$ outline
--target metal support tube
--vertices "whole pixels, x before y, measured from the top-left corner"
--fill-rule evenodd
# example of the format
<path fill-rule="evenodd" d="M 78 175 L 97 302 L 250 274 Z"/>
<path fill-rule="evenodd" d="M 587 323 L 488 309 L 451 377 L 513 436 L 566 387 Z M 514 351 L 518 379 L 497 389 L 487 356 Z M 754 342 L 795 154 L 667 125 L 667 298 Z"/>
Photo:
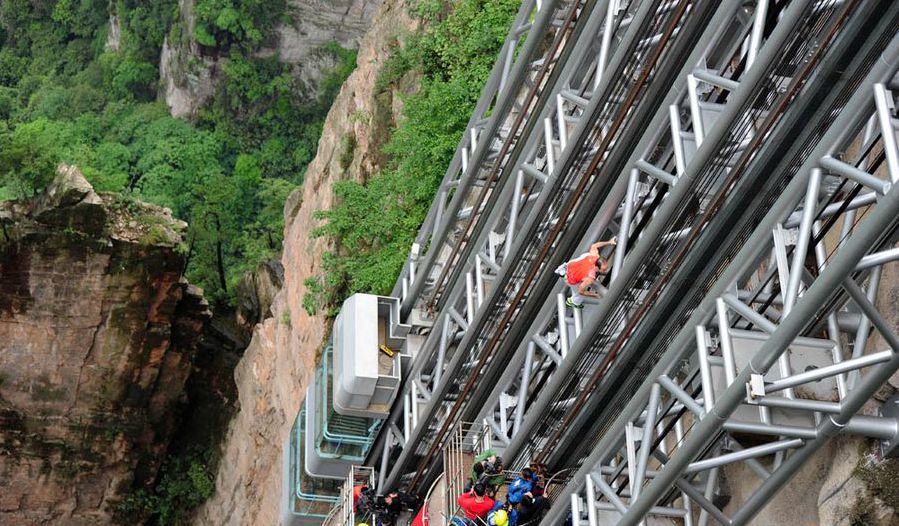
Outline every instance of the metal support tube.
<path fill-rule="evenodd" d="M 736 312 L 769 334 L 775 332 L 777 326 L 772 322 L 761 315 L 742 302 L 734 295 L 728 293 L 721 296 L 721 299 Z"/>
<path fill-rule="evenodd" d="M 831 402 L 815 400 L 799 399 L 789 399 L 777 396 L 777 397 L 762 396 L 753 399 L 753 402 L 761 406 L 776 408 L 803 410 L 812 412 L 831 413 L 838 413 L 840 410 L 840 404 L 836 402 Z"/>
<path fill-rule="evenodd" d="M 455 323 L 460 327 L 463 332 L 467 331 L 469 327 L 467 320 L 461 316 L 457 310 L 453 307 L 448 307 L 448 313 Z"/>
<path fill-rule="evenodd" d="M 687 475 L 710 469 L 714 467 L 719 467 L 733 463 L 765 456 L 776 452 L 799 447 L 803 444 L 803 439 L 787 439 L 749 448 L 744 448 L 740 450 L 703 460 L 690 463 L 684 471 Z"/>
<path fill-rule="evenodd" d="M 386 489 L 384 486 L 385 479 L 387 471 L 387 466 L 389 458 L 389 453 L 392 442 L 392 435 L 388 432 L 382 452 L 378 477 L 377 491 L 382 494 Z"/>
<path fill-rule="evenodd" d="M 706 411 L 710 410 L 714 404 L 713 384 L 708 353 L 708 346 L 706 340 L 707 333 L 704 326 L 696 325 L 696 340 L 698 364 L 700 369 L 704 407 Z"/>
<path fill-rule="evenodd" d="M 484 282 L 483 269 L 480 255 L 479 254 L 475 256 L 475 279 L 476 301 L 476 306 L 480 307 L 484 299 Z"/>
<path fill-rule="evenodd" d="M 521 423 L 524 417 L 525 407 L 532 369 L 535 350 L 535 344 L 532 342 L 528 342 L 525 360 L 523 367 L 521 383 L 519 387 L 517 404 L 515 410 L 515 421 L 513 427 L 513 437 L 518 431 Z"/>
<path fill-rule="evenodd" d="M 675 158 L 675 163 L 677 175 L 680 176 L 684 174 L 686 170 L 686 165 L 685 154 L 681 134 L 681 130 L 679 108 L 677 104 L 673 104 L 669 106 L 669 125 L 671 129 L 672 141 Z"/>
<path fill-rule="evenodd" d="M 895 127 L 893 127 L 892 118 L 889 110 L 893 107 L 893 101 L 889 91 L 884 84 L 879 83 L 874 86 L 875 105 L 883 139 L 884 147 L 884 151 L 886 155 L 889 174 L 892 182 L 899 182 L 899 146 L 897 146 Z"/>
<path fill-rule="evenodd" d="M 736 375 L 736 369 L 732 343 L 730 332 L 730 324 L 724 299 L 719 298 L 716 302 L 716 308 L 719 338 L 724 364 L 725 376 L 727 385 L 732 384 Z M 710 382 L 709 387 L 713 387 Z"/>
<path fill-rule="evenodd" d="M 855 270 L 858 271 L 864 270 L 882 265 L 894 261 L 899 260 L 899 248 L 892 248 L 868 255 L 862 258 Z"/>
<path fill-rule="evenodd" d="M 702 81 L 724 89 L 730 91 L 735 91 L 739 86 L 739 82 L 723 77 L 706 69 L 697 69 L 691 74 L 696 78 Z"/>
<path fill-rule="evenodd" d="M 767 16 L 768 0 L 759 0 L 756 5 L 756 9 L 754 17 L 754 21 L 749 41 L 749 46 L 747 52 L 747 67 L 751 67 L 755 61 L 757 53 L 760 48 Z"/>
<path fill-rule="evenodd" d="M 627 248 L 630 229 L 633 216 L 638 180 L 638 173 L 637 169 L 633 169 L 629 176 L 627 189 L 625 197 L 623 212 L 616 244 L 611 272 L 611 279 L 615 280 L 620 272 L 620 268 L 623 264 L 625 255 Z"/>
<path fill-rule="evenodd" d="M 580 514 L 578 498 L 577 494 L 571 494 L 571 508 L 572 526 L 580 526 Z"/>
<path fill-rule="evenodd" d="M 495 421 L 493 418 L 489 418 L 487 421 L 490 427 L 501 443 L 506 444 L 508 443 L 508 438 L 506 435 L 506 431 L 502 429 Z"/>
<path fill-rule="evenodd" d="M 632 495 L 634 491 L 634 482 L 636 478 L 636 430 L 633 422 L 628 422 L 625 428 L 625 456 L 627 472 L 628 489 Z"/>
<path fill-rule="evenodd" d="M 793 341 L 797 345 L 824 350 L 831 350 L 833 347 L 833 341 L 807 337 L 798 337 Z M 730 330 L 732 336 L 744 339 L 756 341 L 767 341 L 770 337 L 770 333 L 749 330 L 737 329 Z"/>
<path fill-rule="evenodd" d="M 533 342 L 551 359 L 558 365 L 562 362 L 562 358 L 556 351 L 544 338 L 537 334 L 532 336 Z"/>
<path fill-rule="evenodd" d="M 851 357 L 856 358 L 861 357 L 864 353 L 867 342 L 871 324 L 870 320 L 863 315 L 856 329 Z M 881 272 L 881 267 L 875 267 L 870 273 L 868 283 L 868 289 L 867 293 L 868 297 L 872 302 L 875 300 Z M 847 387 L 850 388 L 855 385 L 858 378 L 858 372 L 852 372 L 848 375 L 847 382 Z"/>
<path fill-rule="evenodd" d="M 623 504 L 614 494 L 614 492 L 606 493 L 608 487 L 599 476 L 597 481 L 591 475 L 586 480 L 587 487 L 586 492 L 586 503 L 589 526 L 597 526 L 596 509 L 596 499 L 594 487 L 594 481 L 599 483 L 600 490 L 616 507 L 620 506 L 623 510 Z"/>
<path fill-rule="evenodd" d="M 467 272 L 465 275 L 466 310 L 466 320 L 469 325 L 473 322 L 475 314 L 475 304 L 474 279 L 471 272 Z"/>
<path fill-rule="evenodd" d="M 595 510 L 597 505 L 593 490 L 593 485 L 595 484 L 613 507 L 617 511 L 622 514 L 626 512 L 626 508 L 624 504 L 618 497 L 615 491 L 600 477 L 590 473 L 586 480 L 587 485 L 588 517 L 591 509 Z M 595 525 L 595 516 L 591 522 Z"/>
<path fill-rule="evenodd" d="M 559 140 L 560 150 L 564 151 L 567 146 L 567 125 L 565 121 L 565 116 L 564 101 L 561 95 L 557 93 L 556 98 L 556 113 L 557 125 L 559 132 Z"/>
<path fill-rule="evenodd" d="M 416 382 L 412 382 L 410 389 L 411 411 L 411 421 L 413 429 L 418 423 L 418 405 L 417 386 Z"/>
<path fill-rule="evenodd" d="M 513 189 L 513 194 L 511 204 L 511 209 L 509 217 L 509 222 L 506 231 L 506 240 L 514 239 L 520 207 L 524 173 L 522 170 L 516 170 L 516 177 Z M 504 258 L 508 258 L 512 243 L 506 242 L 503 248 L 503 254 Z"/>
<path fill-rule="evenodd" d="M 730 519 L 722 512 L 708 499 L 700 492 L 689 483 L 681 479 L 677 479 L 675 484 L 682 492 L 689 496 L 691 500 L 697 503 L 704 510 L 710 514 L 721 524 L 726 526 L 731 524 Z"/>
<path fill-rule="evenodd" d="M 482 263 L 485 263 L 495 274 L 499 274 L 501 270 L 495 261 L 495 258 L 491 257 L 487 254 L 482 251 L 477 254 L 480 256 Z"/>
<path fill-rule="evenodd" d="M 825 156 L 820 162 L 821 166 L 835 173 L 843 176 L 867 187 L 882 195 L 890 190 L 890 183 L 882 180 L 877 177 L 846 163 L 833 158 L 829 156 Z"/>
<path fill-rule="evenodd" d="M 878 353 L 863 356 L 859 358 L 845 361 L 829 366 L 817 368 L 813 370 L 802 373 L 795 374 L 789 377 L 774 381 L 765 385 L 765 392 L 768 394 L 792 387 L 834 376 L 846 372 L 874 365 L 888 361 L 893 353 L 892 351 L 883 351 Z"/>
<path fill-rule="evenodd" d="M 873 303 L 867 298 L 865 294 L 855 282 L 850 278 L 846 278 L 843 283 L 843 287 L 849 294 L 863 313 L 866 318 L 871 322 L 893 351 L 895 353 L 899 352 L 899 339 L 893 331 L 890 323 L 884 319 Z"/>
<path fill-rule="evenodd" d="M 831 356 L 834 364 L 840 364 L 843 360 L 843 353 L 837 313 L 830 313 L 827 317 L 827 333 L 828 337 L 833 343 L 833 347 L 831 351 Z M 814 246 L 815 257 L 819 272 L 825 270 L 827 257 L 823 241 Z M 839 400 L 843 399 L 847 391 L 847 378 L 845 374 L 841 373 L 836 376 L 836 381 Z M 818 220 L 813 225 L 813 232 L 816 237 L 821 234 L 821 226 Z"/>
<path fill-rule="evenodd" d="M 556 313 L 560 340 L 560 350 L 563 360 L 567 355 L 569 347 L 569 330 L 567 318 L 567 310 L 565 304 L 565 296 L 562 292 L 556 295 L 557 303 L 557 309 Z"/>
<path fill-rule="evenodd" d="M 677 177 L 641 159 L 636 164 L 636 168 L 666 184 L 673 186 L 677 183 Z"/>
<path fill-rule="evenodd" d="M 850 418 L 850 420 L 844 424 L 843 432 L 849 434 L 859 435 L 884 441 L 887 440 L 894 440 L 899 434 L 899 423 L 895 418 L 889 417 L 880 417 L 861 415 L 857 415 Z"/>
<path fill-rule="evenodd" d="M 661 393 L 660 386 L 656 384 L 651 391 L 649 403 L 647 409 L 646 419 L 643 425 L 643 434 L 637 460 L 633 499 L 639 495 L 639 490 L 645 479 L 645 473 L 649 457 L 650 451 L 653 447 L 653 429 L 655 425 Z"/>
<path fill-rule="evenodd" d="M 721 425 L 725 431 L 732 432 L 767 435 L 774 436 L 792 437 L 810 440 L 816 438 L 816 432 L 814 428 L 763 423 L 728 420 Z"/>
<path fill-rule="evenodd" d="M 552 135 L 552 120 L 550 117 L 546 117 L 543 122 L 544 126 L 544 136 L 546 156 L 547 169 L 550 174 L 554 173 L 555 165 L 555 153 Z"/>
<path fill-rule="evenodd" d="M 802 271 L 810 240 L 812 226 L 817 205 L 821 179 L 821 171 L 817 169 L 812 169 L 806 192 L 802 218 L 800 222 L 799 232 L 792 256 L 788 285 L 781 291 L 784 299 L 783 310 L 785 315 L 789 314 L 797 299 L 802 277 Z M 780 367 L 782 376 L 789 376 L 789 362 L 785 366 L 782 360 Z"/>
<path fill-rule="evenodd" d="M 762 481 L 770 475 L 770 473 L 759 461 L 754 458 L 744 460 L 748 467 L 758 475 Z M 731 440 L 731 446 L 734 451 L 742 451 L 746 449 L 735 440 Z"/>
<path fill-rule="evenodd" d="M 683 509 L 664 506 L 656 506 L 651 509 L 649 513 L 651 515 L 662 517 L 677 518 L 682 518 L 686 515 L 686 511 Z M 617 511 L 612 505 L 600 502 L 596 504 L 597 509 L 608 511 Z"/>
<path fill-rule="evenodd" d="M 442 368 L 444 361 L 448 343 L 450 326 L 450 316 L 444 314 L 439 342 L 437 360 L 433 371 L 434 385 L 439 384 L 442 374 Z"/>
<path fill-rule="evenodd" d="M 618 0 L 608 0 L 606 3 L 605 24 L 603 29 L 599 55 L 597 61 L 596 73 L 594 76 L 593 90 L 596 91 L 604 74 L 607 65 L 614 25 L 615 10 L 614 8 Z"/>
<path fill-rule="evenodd" d="M 877 196 L 877 192 L 868 192 L 859 195 L 850 201 L 845 210 L 847 213 L 872 204 L 876 202 Z M 845 201 L 839 201 L 826 206 L 818 215 L 818 219 L 823 219 L 831 217 L 841 210 Z M 788 219 L 783 223 L 784 228 L 793 228 L 799 226 L 802 215 L 800 211 L 790 215 Z"/>
<path fill-rule="evenodd" d="M 410 397 L 407 395 L 403 395 L 403 411 L 404 427 L 403 431 L 404 435 L 404 439 L 403 443 L 404 447 L 409 444 L 410 435 L 412 428 L 411 420 L 411 416 Z"/>
<path fill-rule="evenodd" d="M 713 497 L 717 485 L 718 473 L 718 468 L 714 468 L 708 471 L 705 490 L 703 494 L 705 500 L 710 502 Z M 699 522 L 698 526 L 707 526 L 710 513 L 704 506 L 700 513 Z"/>
<path fill-rule="evenodd" d="M 695 414 L 697 418 L 702 419 L 706 412 L 695 400 L 671 379 L 666 375 L 661 375 L 657 380 L 660 385 L 668 391 L 688 409 Z"/>
<path fill-rule="evenodd" d="M 693 129 L 694 139 L 697 147 L 701 146 L 704 139 L 704 128 L 701 109 L 697 91 L 698 91 L 698 78 L 693 74 L 687 75 L 687 95 L 690 108 L 690 112 Z"/>

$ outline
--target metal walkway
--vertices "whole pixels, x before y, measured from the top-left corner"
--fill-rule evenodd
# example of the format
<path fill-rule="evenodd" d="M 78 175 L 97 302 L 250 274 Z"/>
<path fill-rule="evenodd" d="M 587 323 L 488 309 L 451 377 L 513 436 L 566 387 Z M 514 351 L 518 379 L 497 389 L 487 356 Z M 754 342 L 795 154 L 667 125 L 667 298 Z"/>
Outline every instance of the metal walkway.
<path fill-rule="evenodd" d="M 875 306 L 881 266 L 899 259 L 895 245 L 899 214 L 899 163 L 893 83 L 899 61 L 899 4 L 885 0 L 756 0 L 545 0 L 525 1 L 395 289 L 403 318 L 420 340 L 411 371 L 403 371 L 403 390 L 368 457 L 381 489 L 401 485 L 424 493 L 445 470 L 445 451 L 463 422 L 484 422 L 510 468 L 538 461 L 556 471 L 576 472 L 542 523 L 557 526 L 569 516 L 589 524 L 636 524 L 648 518 L 680 524 L 745 524 L 823 442 L 840 432 L 896 441 L 896 418 L 859 416 L 860 408 L 899 366 L 899 339 Z M 577 311 L 564 307 L 566 288 L 552 270 L 598 239 L 618 236 L 600 299 Z M 745 461 L 760 478 L 759 488 L 728 517 L 710 501 L 720 466 Z"/>

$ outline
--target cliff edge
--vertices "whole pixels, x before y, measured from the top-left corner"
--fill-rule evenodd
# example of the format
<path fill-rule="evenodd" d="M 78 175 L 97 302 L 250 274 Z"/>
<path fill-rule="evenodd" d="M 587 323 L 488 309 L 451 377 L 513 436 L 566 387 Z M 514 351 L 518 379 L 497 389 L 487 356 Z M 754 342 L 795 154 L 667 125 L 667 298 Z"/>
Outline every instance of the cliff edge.
<path fill-rule="evenodd" d="M 166 209 L 95 192 L 76 167 L 63 165 L 46 193 L 31 201 L 0 203 L 0 522 L 8 526 L 52 523 L 72 525 L 111 523 L 117 502 L 133 488 L 152 484 L 178 421 L 177 415 L 196 348 L 211 314 L 201 291 L 185 282 L 182 273 L 185 263 L 181 232 L 186 225 L 172 218 Z"/>

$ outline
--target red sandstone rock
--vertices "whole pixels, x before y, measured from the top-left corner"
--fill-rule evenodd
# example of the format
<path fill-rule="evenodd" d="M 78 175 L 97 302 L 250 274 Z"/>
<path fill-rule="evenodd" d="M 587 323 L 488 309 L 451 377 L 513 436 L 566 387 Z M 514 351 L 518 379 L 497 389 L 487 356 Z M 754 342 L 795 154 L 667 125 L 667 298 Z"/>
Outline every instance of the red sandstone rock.
<path fill-rule="evenodd" d="M 183 226 L 161 208 L 145 205 L 140 212 L 162 219 L 168 243 L 143 243 L 144 227 L 128 230 L 121 226 L 131 220 L 113 205 L 113 197 L 97 195 L 75 167 L 63 166 L 51 187 L 32 207 L 6 203 L 0 217 L 5 235 L 0 240 L 0 523 L 7 525 L 49 523 L 73 525 L 111 523 L 112 507 L 122 492 L 153 478 L 173 432 L 175 410 L 191 370 L 191 357 L 196 341 L 210 316 L 208 306 L 182 278 L 183 258 L 176 249 Z"/>

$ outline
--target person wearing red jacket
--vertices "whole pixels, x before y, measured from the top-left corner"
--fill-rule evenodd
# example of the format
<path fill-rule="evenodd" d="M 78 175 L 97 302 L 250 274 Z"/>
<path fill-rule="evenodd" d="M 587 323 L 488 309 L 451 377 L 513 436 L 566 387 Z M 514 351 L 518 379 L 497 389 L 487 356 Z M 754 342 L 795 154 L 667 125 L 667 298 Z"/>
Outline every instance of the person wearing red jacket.
<path fill-rule="evenodd" d="M 495 504 L 494 500 L 486 495 L 486 491 L 484 485 L 479 483 L 474 485 L 471 491 L 462 494 L 457 498 L 457 502 L 465 514 L 466 519 L 473 521 L 479 518 L 483 520 L 489 511 L 491 511 Z"/>
<path fill-rule="evenodd" d="M 600 255 L 599 250 L 606 246 L 616 246 L 616 238 L 605 241 L 601 241 L 594 243 L 589 247 L 589 251 L 562 265 L 556 269 L 556 273 L 564 277 L 571 291 L 571 296 L 566 301 L 566 306 L 579 309 L 583 307 L 584 297 L 599 298 L 600 294 L 589 289 L 597 282 L 598 277 L 608 272 L 610 263 Z"/>

